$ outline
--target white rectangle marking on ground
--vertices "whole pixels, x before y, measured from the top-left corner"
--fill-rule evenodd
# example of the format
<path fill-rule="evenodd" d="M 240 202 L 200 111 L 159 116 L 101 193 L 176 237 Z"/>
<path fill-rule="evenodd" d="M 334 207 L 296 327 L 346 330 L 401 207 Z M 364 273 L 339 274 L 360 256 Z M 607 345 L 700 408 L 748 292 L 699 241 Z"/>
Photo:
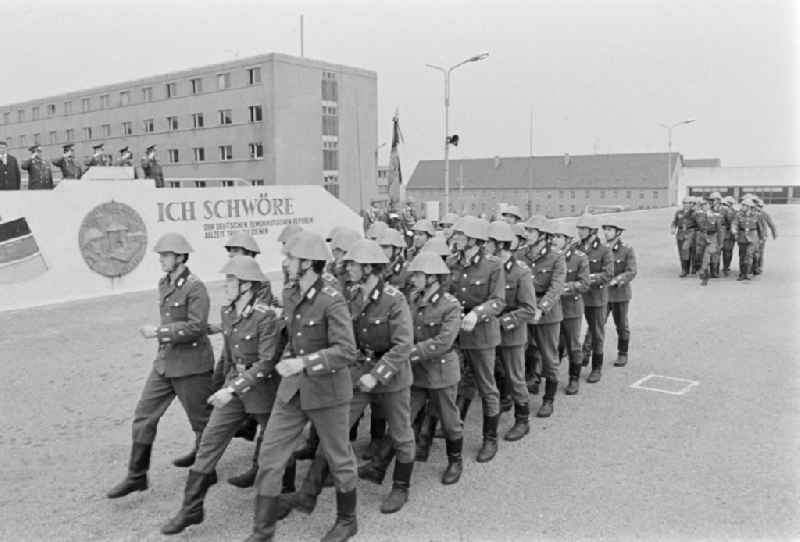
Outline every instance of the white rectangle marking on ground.
<path fill-rule="evenodd" d="M 684 395 L 694 387 L 699 385 L 699 381 L 654 374 L 650 374 L 630 385 L 630 388 L 652 391 L 674 395 Z M 682 384 L 682 387 L 677 387 L 676 384 Z M 650 385 L 645 385 L 646 382 Z M 663 387 L 659 386 L 661 383 Z"/>

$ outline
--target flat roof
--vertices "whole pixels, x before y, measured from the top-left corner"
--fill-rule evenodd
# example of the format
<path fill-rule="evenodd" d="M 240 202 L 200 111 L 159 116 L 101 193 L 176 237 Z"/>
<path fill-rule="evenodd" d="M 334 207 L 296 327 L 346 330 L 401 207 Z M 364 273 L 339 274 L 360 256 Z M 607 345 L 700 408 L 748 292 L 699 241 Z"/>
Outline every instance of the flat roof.
<path fill-rule="evenodd" d="M 752 166 L 730 167 L 694 167 L 682 169 L 680 183 L 688 187 L 717 186 L 800 186 L 800 166 L 790 165 L 782 166 Z"/>

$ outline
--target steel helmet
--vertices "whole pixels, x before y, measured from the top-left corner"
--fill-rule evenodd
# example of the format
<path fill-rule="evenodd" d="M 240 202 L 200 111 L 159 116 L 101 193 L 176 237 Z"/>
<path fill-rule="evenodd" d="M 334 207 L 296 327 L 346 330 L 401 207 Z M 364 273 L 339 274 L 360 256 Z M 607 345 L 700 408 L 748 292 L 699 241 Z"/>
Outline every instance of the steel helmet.
<path fill-rule="evenodd" d="M 688 203 L 693 203 L 694 199 L 693 196 L 687 195 L 683 198 L 682 202 L 685 204 Z"/>
<path fill-rule="evenodd" d="M 339 227 L 330 242 L 331 249 L 338 249 L 345 252 L 349 251 L 353 244 L 362 237 L 357 231 L 343 227 Z"/>
<path fill-rule="evenodd" d="M 430 251 L 423 250 L 410 262 L 407 268 L 408 272 L 421 272 L 427 275 L 449 275 L 451 272 L 440 256 Z"/>
<path fill-rule="evenodd" d="M 254 258 L 242 255 L 235 255 L 226 262 L 220 272 L 227 275 L 232 275 L 238 279 L 244 281 L 265 282 L 268 280 L 262 271 L 259 265 Z"/>
<path fill-rule="evenodd" d="M 451 226 L 456 223 L 456 222 L 459 218 L 457 214 L 455 213 L 447 213 L 442 220 L 439 221 L 440 224 L 445 225 L 449 225 Z"/>
<path fill-rule="evenodd" d="M 467 223 L 472 222 L 479 219 L 477 217 L 470 215 L 466 215 L 458 218 L 454 223 L 452 229 L 453 231 L 464 232 L 464 228 Z"/>
<path fill-rule="evenodd" d="M 723 198 L 722 197 L 720 193 L 721 192 L 715 191 L 710 194 L 709 199 L 714 200 L 720 200 Z"/>
<path fill-rule="evenodd" d="M 542 224 L 546 219 L 542 216 L 538 215 L 533 215 L 525 222 L 524 227 L 528 229 L 539 229 Z"/>
<path fill-rule="evenodd" d="M 286 249 L 286 253 L 290 256 L 301 259 L 317 261 L 326 261 L 330 259 L 330 254 L 326 245 L 322 237 L 318 234 L 309 231 L 303 230 L 292 236 L 287 242 Z"/>
<path fill-rule="evenodd" d="M 437 235 L 427 241 L 420 252 L 430 252 L 440 256 L 449 256 L 453 253 L 448 246 L 446 240 L 441 236 Z"/>
<path fill-rule="evenodd" d="M 501 220 L 497 220 L 492 222 L 489 227 L 488 234 L 488 238 L 490 238 L 500 242 L 513 242 L 515 239 L 515 235 L 511 225 L 506 222 Z"/>
<path fill-rule="evenodd" d="M 545 219 L 541 221 L 541 225 L 537 228 L 540 233 L 551 234 L 555 232 L 557 228 L 558 223 L 553 220 Z"/>
<path fill-rule="evenodd" d="M 511 225 L 512 230 L 516 236 L 527 240 L 528 235 L 525 229 L 524 224 L 520 223 L 516 223 Z"/>
<path fill-rule="evenodd" d="M 523 219 L 521 212 L 518 206 L 514 205 L 506 205 L 501 211 L 500 215 L 510 215 L 515 217 L 519 220 Z"/>
<path fill-rule="evenodd" d="M 485 241 L 488 239 L 490 224 L 487 220 L 479 218 L 467 221 L 464 223 L 461 231 L 469 238 Z"/>
<path fill-rule="evenodd" d="M 344 261 L 353 261 L 359 264 L 385 264 L 389 263 L 388 258 L 383 251 L 380 246 L 376 241 L 368 239 L 360 239 L 353 244 L 351 248 L 344 257 Z"/>
<path fill-rule="evenodd" d="M 412 231 L 417 232 L 423 232 L 432 237 L 435 233 L 435 229 L 431 221 L 426 219 L 421 219 L 412 227 Z"/>
<path fill-rule="evenodd" d="M 160 253 L 171 252 L 177 254 L 188 254 L 193 252 L 192 248 L 185 237 L 177 233 L 171 232 L 165 234 L 159 238 L 154 247 L 153 252 Z"/>
<path fill-rule="evenodd" d="M 253 237 L 243 232 L 235 232 L 230 235 L 224 246 L 227 249 L 236 248 L 240 248 L 260 255 L 260 249 L 257 243 Z"/>
<path fill-rule="evenodd" d="M 389 228 L 382 236 L 375 241 L 381 246 L 390 246 L 398 248 L 404 248 L 407 246 L 402 234 L 397 230 Z"/>
<path fill-rule="evenodd" d="M 281 231 L 278 237 L 278 242 L 286 244 L 290 238 L 301 231 L 303 231 L 302 227 L 296 224 L 289 224 L 284 227 Z"/>
<path fill-rule="evenodd" d="M 369 227 L 366 233 L 366 237 L 373 240 L 379 238 L 389 227 L 385 222 L 381 221 L 376 221 Z"/>
<path fill-rule="evenodd" d="M 602 222 L 602 228 L 608 227 L 612 227 L 618 230 L 623 230 L 627 229 L 620 225 L 618 220 L 610 217 L 605 217 Z"/>
<path fill-rule="evenodd" d="M 574 228 L 570 226 L 565 221 L 556 222 L 556 225 L 551 233 L 555 235 L 560 235 L 565 237 L 572 238 L 575 236 L 574 232 Z"/>
<path fill-rule="evenodd" d="M 577 228 L 600 229 L 600 222 L 598 218 L 594 215 L 588 214 L 582 214 L 579 218 L 575 226 Z"/>
<path fill-rule="evenodd" d="M 734 197 L 729 195 L 723 198 L 723 203 L 725 203 L 729 205 L 732 205 L 737 202 L 736 201 Z"/>
<path fill-rule="evenodd" d="M 756 196 L 752 198 L 752 200 L 756 206 L 760 208 L 764 206 L 764 202 L 763 201 L 760 197 Z"/>

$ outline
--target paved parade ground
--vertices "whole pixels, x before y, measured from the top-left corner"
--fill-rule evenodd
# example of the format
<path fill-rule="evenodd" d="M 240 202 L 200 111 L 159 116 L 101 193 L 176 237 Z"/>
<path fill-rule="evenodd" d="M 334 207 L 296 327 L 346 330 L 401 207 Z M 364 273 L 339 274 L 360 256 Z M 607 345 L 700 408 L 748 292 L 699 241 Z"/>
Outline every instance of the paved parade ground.
<path fill-rule="evenodd" d="M 614 369 L 616 334 L 608 323 L 603 380 L 593 386 L 582 381 L 580 395 L 565 397 L 566 365 L 551 419 L 532 418 L 530 436 L 514 444 L 501 441 L 497 459 L 483 465 L 473 461 L 480 444 L 480 407 L 473 406 L 465 432 L 465 470 L 459 485 L 441 486 L 439 476 L 446 464 L 444 441 L 436 439 L 429 462 L 416 464 L 409 503 L 398 514 L 387 516 L 377 511 L 381 497 L 390 489 L 390 475 L 381 487 L 359 481 L 359 540 L 477 541 L 482 540 L 793 540 L 799 538 L 800 397 L 798 317 L 800 313 L 800 206 L 768 206 L 780 236 L 767 244 L 765 274 L 747 283 L 732 277 L 714 280 L 705 288 L 696 277 L 682 279 L 669 226 L 674 208 L 619 215 L 636 252 L 640 271 L 632 286 L 630 364 Z M 104 493 L 124 476 L 129 454 L 132 412 L 155 353 L 155 342 L 139 337 L 138 326 L 158 319 L 155 291 L 0 314 L 0 355 L 4 377 L 0 381 L 0 540 L 162 540 L 159 527 L 179 509 L 187 470 L 171 466 L 171 458 L 189 450 L 193 436 L 177 401 L 162 420 L 154 448 L 149 490 L 111 501 Z M 247 468 L 253 444 L 236 439 L 217 467 L 222 481 L 208 492 L 205 521 L 173 539 L 211 541 L 244 539 L 251 529 L 254 492 L 233 487 L 222 480 Z M 334 490 L 325 489 L 313 516 L 294 513 L 278 525 L 278 540 L 318 540 L 335 520 Z M 218 321 L 222 287 L 212 284 L 212 321 Z M 513 422 L 510 412 L 501 418 L 501 435 Z M 369 435 L 364 422 L 356 448 L 361 449 Z M 143 265 L 158 266 L 157 257 L 149 253 Z M 298 483 L 305 470 L 307 463 L 299 463 Z M 542 398 L 537 395 L 531 404 L 534 413 Z"/>

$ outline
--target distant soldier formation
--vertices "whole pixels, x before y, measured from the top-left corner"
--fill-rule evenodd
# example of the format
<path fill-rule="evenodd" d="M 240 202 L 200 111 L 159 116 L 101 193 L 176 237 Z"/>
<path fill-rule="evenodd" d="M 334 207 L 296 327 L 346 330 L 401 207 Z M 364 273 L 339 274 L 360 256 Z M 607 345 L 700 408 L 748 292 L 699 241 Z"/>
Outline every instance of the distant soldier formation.
<path fill-rule="evenodd" d="M 204 521 L 205 495 L 217 481 L 216 466 L 231 440 L 237 436 L 256 441 L 251 469 L 228 480 L 237 487 L 255 487 L 255 512 L 250 542 L 275 540 L 277 523 L 292 512 L 312 514 L 324 486 L 333 485 L 336 495 L 336 520 L 322 541 L 345 541 L 357 533 L 357 480 L 381 485 L 391 469 L 391 486 L 378 507 L 383 514 L 398 513 L 410 498 L 415 462 L 428 461 L 434 438 L 443 437 L 446 460 L 439 477 L 443 485 L 457 484 L 466 471 L 464 427 L 472 401 L 482 403 L 481 442 L 468 446 L 477 462 L 491 462 L 500 451 L 500 441 L 518 442 L 530 433 L 532 405 L 541 387 L 543 394 L 534 416 L 551 417 L 558 394 L 578 395 L 583 368 L 588 367 L 587 384 L 602 380 L 606 321 L 611 313 L 618 337 L 615 367 L 628 364 L 630 337 L 628 310 L 637 268 L 634 248 L 623 239 L 625 227 L 613 217 L 582 216 L 574 229 L 537 215 L 525 220 L 517 206 L 506 206 L 490 221 L 481 217 L 448 215 L 440 221 L 418 220 L 410 210 L 387 216 L 391 224 L 371 216 L 365 232 L 336 227 L 326 238 L 293 225 L 282 232 L 284 286 L 277 297 L 256 260 L 261 250 L 253 238 L 239 233 L 228 240 L 220 271 L 225 280 L 225 297 L 218 323 L 209 323 L 209 298 L 204 283 L 187 268 L 192 246 L 179 234 L 166 234 L 154 245 L 165 275 L 159 283 L 160 324 L 144 325 L 139 332 L 157 345 L 156 359 L 135 410 L 127 476 L 107 494 L 112 499 L 148 489 L 148 472 L 157 423 L 177 395 L 197 436 L 192 450 L 173 464 L 189 468 L 180 508 L 162 527 L 162 534 L 173 535 Z M 370 442 L 358 459 L 351 443 L 357 439 L 362 418 L 369 424 Z M 215 363 L 208 335 L 221 332 L 224 345 Z M 297 461 L 311 461 L 302 481 L 295 480 Z M 740 219 L 737 232 L 749 227 Z"/>
<path fill-rule="evenodd" d="M 676 212 L 671 225 L 671 230 L 676 239 L 681 267 L 680 278 L 695 275 L 699 277 L 703 286 L 708 285 L 709 279 L 729 276 L 732 262 L 734 245 L 738 245 L 738 262 L 739 268 L 738 281 L 749 281 L 753 276 L 763 274 L 766 243 L 769 234 L 776 240 L 777 232 L 773 220 L 765 209 L 763 200 L 754 194 L 745 194 L 738 203 L 732 196 L 722 197 L 719 192 L 713 192 L 706 198 L 695 196 L 686 196 L 683 200 L 683 207 Z"/>

